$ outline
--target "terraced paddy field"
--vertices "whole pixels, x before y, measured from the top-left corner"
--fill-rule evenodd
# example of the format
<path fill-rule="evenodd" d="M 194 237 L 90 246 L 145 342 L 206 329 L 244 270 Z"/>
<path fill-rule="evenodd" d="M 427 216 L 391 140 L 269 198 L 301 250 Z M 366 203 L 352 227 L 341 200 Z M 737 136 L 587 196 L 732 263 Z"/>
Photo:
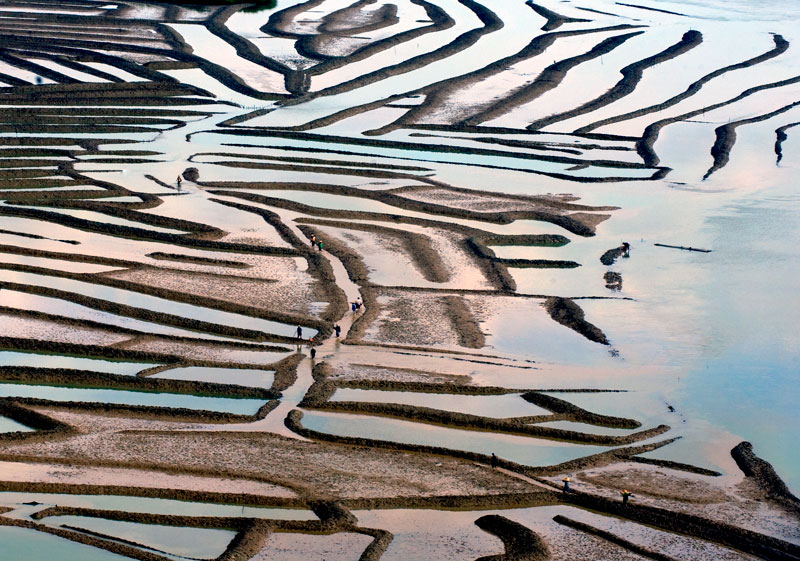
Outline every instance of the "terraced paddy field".
<path fill-rule="evenodd" d="M 257 3 L 0 0 L 0 559 L 53 560 L 570 560 L 800 560 L 799 343 L 799 247 L 800 7 L 793 1 L 652 0 L 630 3 L 607 0 L 264 0 Z"/>

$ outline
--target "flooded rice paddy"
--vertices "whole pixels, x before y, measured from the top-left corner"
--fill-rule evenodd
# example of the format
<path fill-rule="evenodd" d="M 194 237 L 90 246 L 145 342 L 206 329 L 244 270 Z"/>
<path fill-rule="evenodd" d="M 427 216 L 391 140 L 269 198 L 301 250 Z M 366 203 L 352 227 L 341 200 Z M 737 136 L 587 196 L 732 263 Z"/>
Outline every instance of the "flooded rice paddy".
<path fill-rule="evenodd" d="M 0 113 L 0 461 L 31 466 L 0 480 L 0 557 L 35 559 L 472 559 L 526 553 L 537 559 L 630 559 L 658 555 L 679 559 L 799 559 L 798 365 L 798 157 L 800 12 L 794 2 L 655 0 L 645 5 L 612 2 L 264 0 L 254 6 L 0 0 Z M 620 491 L 633 491 L 632 505 L 621 506 Z M 566 476 L 577 493 L 562 493 Z"/>

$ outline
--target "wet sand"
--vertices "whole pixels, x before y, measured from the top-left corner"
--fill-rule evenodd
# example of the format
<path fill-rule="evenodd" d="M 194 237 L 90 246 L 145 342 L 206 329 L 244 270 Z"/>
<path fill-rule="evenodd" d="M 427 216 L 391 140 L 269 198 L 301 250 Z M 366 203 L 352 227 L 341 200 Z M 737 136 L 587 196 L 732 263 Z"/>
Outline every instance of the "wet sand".
<path fill-rule="evenodd" d="M 112 535 L 59 522 L 59 516 L 232 532 L 217 559 L 639 559 L 800 559 L 799 501 L 776 467 L 759 456 L 760 445 L 686 417 L 676 394 L 685 365 L 657 359 L 649 349 L 662 344 L 658 299 L 642 285 L 673 290 L 660 274 L 698 283 L 703 264 L 648 252 L 649 237 L 686 231 L 695 198 L 673 199 L 673 186 L 701 189 L 750 160 L 739 149 L 754 128 L 769 126 L 779 162 L 793 157 L 792 127 L 797 124 L 796 69 L 785 57 L 792 35 L 789 24 L 760 19 L 745 36 L 757 54 L 733 63 L 695 53 L 717 39 L 722 13 L 677 3 L 658 8 L 604 1 L 597 8 L 550 2 L 513 2 L 495 6 L 471 0 L 397 3 L 280 0 L 250 12 L 236 6 L 78 2 L 44 6 L 6 1 L 0 91 L 6 124 L 0 126 L 0 389 L 0 415 L 31 430 L 0 433 L 1 491 L 127 496 L 314 510 L 317 521 L 181 515 L 0 502 L 0 524 L 51 535 L 131 558 L 162 561 L 167 553 L 133 535 Z M 709 156 L 703 166 L 659 156 L 676 127 L 692 124 L 705 132 L 684 142 Z M 652 76 L 684 60 L 691 65 L 681 94 L 643 92 Z M 131 392 L 136 401 L 105 401 L 99 392 L 79 401 L 55 397 L 74 390 Z M 669 305 L 702 309 L 692 294 L 667 294 Z M 180 406 L 189 397 L 221 401 L 206 409 Z M 620 259 L 622 240 L 632 241 L 631 259 Z M 199 376 L 159 377 L 175 368 Z M 271 376 L 241 383 L 254 370 Z M 629 110 L 638 98 L 661 100 Z M 721 435 L 712 451 L 702 443 Z"/>

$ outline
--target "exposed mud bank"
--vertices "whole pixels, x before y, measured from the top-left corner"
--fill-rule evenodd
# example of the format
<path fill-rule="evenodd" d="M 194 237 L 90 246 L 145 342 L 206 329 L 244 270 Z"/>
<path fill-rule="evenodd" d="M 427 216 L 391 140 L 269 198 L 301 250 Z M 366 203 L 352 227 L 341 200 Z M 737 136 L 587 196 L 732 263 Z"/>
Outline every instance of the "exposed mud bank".
<path fill-rule="evenodd" d="M 640 504 L 624 504 L 620 501 L 616 501 L 579 492 L 563 494 L 563 501 L 581 506 L 672 532 L 724 545 L 769 561 L 788 561 L 800 558 L 800 546 L 775 538 L 720 522 L 692 515 Z"/>
<path fill-rule="evenodd" d="M 0 381 L 6 382 L 100 389 L 111 389 L 137 391 L 177 393 L 216 397 L 232 397 L 262 399 L 278 399 L 279 393 L 272 390 L 230 384 L 171 379 L 110 374 L 85 370 L 78 370 L 55 368 L 14 367 L 0 367 Z"/>
<path fill-rule="evenodd" d="M 571 110 L 553 116 L 538 120 L 527 126 L 528 130 L 538 130 L 557 122 L 593 111 L 618 100 L 632 93 L 642 78 L 644 70 L 676 57 L 698 46 L 703 40 L 702 34 L 695 30 L 685 32 L 681 40 L 659 53 L 640 60 L 621 69 L 622 79 L 612 88 L 600 96 L 589 102 Z"/>
<path fill-rule="evenodd" d="M 631 552 L 656 561 L 675 561 L 675 559 L 654 550 L 640 546 L 629 541 L 614 534 L 571 519 L 561 515 L 557 515 L 552 519 L 556 522 L 574 529 L 600 538 L 615 544 Z"/>
<path fill-rule="evenodd" d="M 508 211 L 504 212 L 480 212 L 419 201 L 383 191 L 372 191 L 336 186 L 335 194 L 359 197 L 378 201 L 399 208 L 427 214 L 502 224 L 508 224 L 516 220 L 535 220 L 553 223 L 577 235 L 594 236 L 594 225 L 589 225 L 569 215 L 545 210 Z M 331 210 L 277 198 L 239 191 L 211 190 L 212 194 L 239 198 L 279 208 L 283 208 L 307 215 L 335 218 L 366 219 L 369 215 L 382 220 L 391 220 L 392 215 L 354 211 Z M 241 188 L 243 184 L 231 182 L 203 183 L 206 188 Z M 257 184 L 244 184 L 250 189 L 267 188 L 274 188 L 274 184 L 262 187 Z M 317 172 L 321 170 L 313 167 L 304 171 Z M 320 192 L 327 192 L 332 190 L 319 188 Z M 415 175 L 408 179 L 416 179 Z"/>
<path fill-rule="evenodd" d="M 793 495 L 782 479 L 778 475 L 771 464 L 755 455 L 752 444 L 745 441 L 739 444 L 731 450 L 731 455 L 747 478 L 752 478 L 768 497 L 794 510 L 796 514 L 800 515 L 800 499 Z"/>
<path fill-rule="evenodd" d="M 774 48 L 760 55 L 739 63 L 729 65 L 711 72 L 689 85 L 685 91 L 660 103 L 620 115 L 597 121 L 574 131 L 582 134 L 603 126 L 639 117 L 666 109 L 695 94 L 701 90 L 704 84 L 717 77 L 732 71 L 750 67 L 769 60 L 782 54 L 789 48 L 789 43 L 780 34 L 773 34 Z M 642 156 L 646 151 L 649 157 L 644 157 L 645 162 L 657 166 L 658 159 L 652 151 L 652 147 L 658 135 L 657 131 L 650 131 L 650 135 L 645 130 L 646 142 L 649 146 L 649 150 L 637 149 Z M 649 136 L 654 132 L 656 137 Z"/>
<path fill-rule="evenodd" d="M 72 431 L 70 426 L 18 404 L 13 399 L 3 398 L 0 401 L 0 414 L 17 422 L 37 431 L 37 436 L 41 438 L 46 434 L 53 435 L 60 433 L 67 433 Z M 0 434 L 0 441 L 7 440 L 15 440 L 30 434 L 26 432 L 14 432 Z"/>
<path fill-rule="evenodd" d="M 547 543 L 543 538 L 527 527 L 499 515 L 486 515 L 476 520 L 475 524 L 483 530 L 498 537 L 503 542 L 505 549 L 505 554 L 482 557 L 475 561 L 546 561 L 552 557 Z"/>
<path fill-rule="evenodd" d="M 550 297 L 545 300 L 543 305 L 553 319 L 559 323 L 573 330 L 582 335 L 591 341 L 605 345 L 609 345 L 610 343 L 603 332 L 599 328 L 585 320 L 585 315 L 583 311 L 572 299 L 557 297 Z"/>
<path fill-rule="evenodd" d="M 297 409 L 291 411 L 284 421 L 286 427 L 300 435 L 314 440 L 366 447 L 430 454 L 453 457 L 489 465 L 492 459 L 485 454 L 436 446 L 419 445 L 356 437 L 339 436 L 308 429 L 301 424 L 303 412 Z M 569 472 L 616 463 L 623 458 L 653 450 L 672 442 L 674 438 L 656 443 L 616 449 L 550 466 L 527 466 L 502 458 L 498 459 L 500 467 L 529 476 L 545 475 Z M 599 435 L 586 435 L 590 437 Z"/>

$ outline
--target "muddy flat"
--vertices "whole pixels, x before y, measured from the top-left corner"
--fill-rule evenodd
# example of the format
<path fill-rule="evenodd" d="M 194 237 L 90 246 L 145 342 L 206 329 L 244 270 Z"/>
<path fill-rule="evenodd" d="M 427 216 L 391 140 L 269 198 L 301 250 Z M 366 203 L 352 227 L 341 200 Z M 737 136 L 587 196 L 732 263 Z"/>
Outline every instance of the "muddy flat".
<path fill-rule="evenodd" d="M 800 466 L 796 387 L 799 243 L 795 181 L 799 169 L 800 75 L 794 44 L 800 37 L 800 10 L 789 0 L 754 6 L 746 2 L 663 0 L 648 2 L 259 0 L 254 3 L 0 0 L 0 531 L 4 550 L 32 559 L 403 560 L 527 559 L 800 560 Z"/>

